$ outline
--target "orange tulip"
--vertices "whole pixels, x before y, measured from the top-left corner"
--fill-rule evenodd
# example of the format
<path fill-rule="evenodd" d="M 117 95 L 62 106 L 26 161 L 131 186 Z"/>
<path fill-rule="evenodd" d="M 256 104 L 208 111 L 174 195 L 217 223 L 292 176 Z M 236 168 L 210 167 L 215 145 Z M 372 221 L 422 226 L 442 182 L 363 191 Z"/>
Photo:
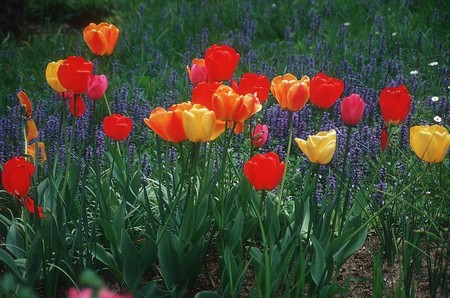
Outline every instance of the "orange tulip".
<path fill-rule="evenodd" d="M 111 55 L 117 42 L 119 35 L 120 30 L 112 24 L 104 22 L 99 23 L 101 24 L 90 23 L 84 30 L 83 33 L 83 37 L 90 50 L 95 54 L 101 56 L 107 56 Z"/>
<path fill-rule="evenodd" d="M 270 89 L 272 93 L 282 108 L 286 110 L 294 112 L 302 109 L 305 105 L 308 100 L 310 93 L 309 89 L 310 81 L 308 76 L 304 76 L 299 80 L 292 74 L 289 73 L 282 76 L 277 76 L 272 80 Z"/>
<path fill-rule="evenodd" d="M 164 108 L 159 107 L 153 110 L 148 118 L 144 118 L 144 123 L 158 135 L 165 140 L 169 142 L 179 143 L 188 139 L 183 129 L 183 111 L 191 108 L 192 106 L 191 102 L 182 102 L 184 103 L 176 104 L 171 106 L 167 112 Z"/>
<path fill-rule="evenodd" d="M 212 106 L 218 120 L 230 121 L 238 123 L 246 120 L 256 113 L 261 110 L 262 106 L 258 98 L 253 94 L 240 95 L 235 92 L 231 87 L 225 85 L 221 85 L 216 91 L 213 95 L 212 100 Z"/>
<path fill-rule="evenodd" d="M 27 146 L 27 154 L 31 156 L 34 159 L 36 155 L 36 145 L 37 143 L 38 153 L 38 157 L 40 162 L 45 162 L 47 159 L 45 151 L 45 146 L 43 142 L 36 142 L 32 144 Z"/>
<path fill-rule="evenodd" d="M 24 108 L 26 113 L 27 117 L 30 117 L 32 113 L 32 106 L 31 102 L 28 97 L 26 93 L 22 91 L 19 91 L 18 93 L 18 97 L 20 102 Z"/>

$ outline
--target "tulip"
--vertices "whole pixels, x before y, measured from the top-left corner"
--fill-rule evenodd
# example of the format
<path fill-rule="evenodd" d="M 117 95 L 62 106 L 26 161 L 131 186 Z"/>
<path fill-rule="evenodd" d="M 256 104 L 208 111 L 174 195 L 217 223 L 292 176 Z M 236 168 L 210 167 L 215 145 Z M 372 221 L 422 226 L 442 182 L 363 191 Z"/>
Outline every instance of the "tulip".
<path fill-rule="evenodd" d="M 195 86 L 208 80 L 208 75 L 207 70 L 205 64 L 205 60 L 196 58 L 192 60 L 192 67 L 186 66 L 190 81 L 195 85 Z"/>
<path fill-rule="evenodd" d="M 113 114 L 113 115 L 105 117 L 103 123 L 103 129 L 106 135 L 114 140 L 119 141 L 126 139 L 132 131 L 132 119 L 123 115 L 117 114 Z"/>
<path fill-rule="evenodd" d="M 345 124 L 349 126 L 354 126 L 358 125 L 361 119 L 364 112 L 365 103 L 358 94 L 352 94 L 349 96 L 344 98 L 341 103 L 341 113 L 342 119 Z"/>
<path fill-rule="evenodd" d="M 34 120 L 30 118 L 27 122 L 27 126 L 26 135 L 27 142 L 31 142 L 33 139 L 37 138 L 38 134 L 38 131 Z"/>
<path fill-rule="evenodd" d="M 215 127 L 216 121 L 216 117 L 213 111 L 211 111 L 204 107 L 198 104 L 194 104 L 190 109 L 183 111 L 182 117 L 182 121 L 183 129 L 188 139 L 193 142 L 205 142 L 210 140 L 213 135 Z"/>
<path fill-rule="evenodd" d="M 75 94 L 70 98 L 69 103 L 69 110 L 71 114 L 77 117 L 81 117 L 84 114 L 85 110 L 85 105 L 82 97 L 78 94 Z"/>
<path fill-rule="evenodd" d="M 336 102 L 343 92 L 344 88 L 344 82 L 338 79 L 332 78 L 322 73 L 319 73 L 311 79 L 310 92 L 310 99 L 311 103 L 321 108 L 329 108 Z"/>
<path fill-rule="evenodd" d="M 240 95 L 235 92 L 231 87 L 225 85 L 221 85 L 216 91 L 213 95 L 212 99 L 213 111 L 215 112 L 217 120 L 230 121 L 237 123 L 243 122 L 248 119 L 256 113 L 261 110 L 262 106 L 257 97 L 253 94 Z"/>
<path fill-rule="evenodd" d="M 24 199 L 24 204 L 26 208 L 27 208 L 30 213 L 35 214 L 35 206 L 34 201 L 32 198 L 28 197 Z M 38 214 L 40 218 L 44 218 L 43 210 L 41 206 L 37 206 Z"/>
<path fill-rule="evenodd" d="M 96 100 L 102 98 L 108 86 L 108 80 L 106 76 L 104 75 L 95 75 L 90 78 L 87 89 L 87 95 L 89 99 Z"/>
<path fill-rule="evenodd" d="M 281 180 L 283 176 L 284 172 L 285 164 L 279 160 L 279 156 L 275 152 L 271 152 L 264 154 L 256 154 L 249 160 L 245 162 L 244 167 L 244 171 L 245 175 L 252 186 L 257 190 L 272 190 L 277 187 Z"/>
<path fill-rule="evenodd" d="M 388 130 L 386 128 L 382 128 L 381 133 L 380 139 L 381 143 L 381 150 L 384 151 L 385 151 L 389 143 L 389 139 Z"/>
<path fill-rule="evenodd" d="M 333 128 L 327 132 L 320 132 L 313 136 L 308 136 L 306 141 L 302 139 L 298 138 L 294 139 L 297 144 L 301 150 L 308 158 L 312 163 L 326 164 L 330 162 L 334 154 L 336 145 L 336 132 Z"/>
<path fill-rule="evenodd" d="M 192 103 L 196 103 L 201 105 L 205 107 L 210 110 L 213 110 L 212 99 L 213 94 L 214 94 L 217 89 L 217 88 L 222 85 L 218 82 L 202 82 L 193 88 L 192 93 Z"/>
<path fill-rule="evenodd" d="M 57 77 L 62 86 L 68 90 L 76 94 L 84 93 L 87 89 L 89 80 L 92 76 L 93 64 L 82 57 L 74 56 L 70 56 L 61 63 L 57 70 Z"/>
<path fill-rule="evenodd" d="M 13 157 L 7 161 L 4 165 L 2 175 L 2 183 L 5 190 L 11 194 L 17 197 L 25 198 L 31 185 L 31 177 L 35 170 L 35 166 L 31 163 L 27 161 L 24 157 Z"/>
<path fill-rule="evenodd" d="M 99 24 L 91 23 L 84 29 L 83 33 L 83 37 L 90 50 L 95 54 L 101 56 L 107 56 L 111 55 L 114 49 L 118 39 L 120 31 L 113 24 L 102 22 Z"/>
<path fill-rule="evenodd" d="M 48 63 L 46 69 L 46 79 L 51 88 L 55 90 L 56 92 L 63 93 L 67 91 L 67 89 L 62 86 L 58 78 L 57 72 L 58 72 L 59 67 L 64 61 L 65 60 L 61 59 L 59 61 L 53 62 Z"/>
<path fill-rule="evenodd" d="M 240 56 L 235 49 L 229 46 L 225 45 L 219 46 L 215 44 L 208 48 L 205 53 L 205 65 L 209 76 L 211 80 L 219 82 L 229 80 L 233 74 L 236 67 L 238 63 Z"/>
<path fill-rule="evenodd" d="M 94 294 L 94 290 L 90 288 L 87 288 L 79 290 L 76 288 L 69 288 L 67 292 L 67 298 L 92 298 Z"/>
<path fill-rule="evenodd" d="M 251 142 L 252 148 L 256 149 L 262 147 L 266 142 L 268 138 L 268 126 L 266 125 L 256 124 L 256 125 L 252 131 Z"/>
<path fill-rule="evenodd" d="M 168 111 L 160 107 L 157 108 L 152 111 L 149 117 L 144 119 L 144 123 L 158 135 L 166 141 L 176 143 L 180 143 L 188 139 L 184 131 L 183 126 L 183 111 L 191 108 L 192 104 L 189 102 L 184 102 L 184 103 L 172 105 Z"/>
<path fill-rule="evenodd" d="M 272 80 L 270 89 L 275 98 L 283 109 L 293 112 L 300 110 L 304 107 L 310 95 L 309 87 L 310 81 L 308 77 L 304 76 L 299 80 L 292 74 L 289 73 L 282 76 L 277 76 Z"/>
<path fill-rule="evenodd" d="M 262 104 L 268 99 L 270 87 L 270 82 L 268 78 L 263 75 L 259 75 L 252 73 L 247 73 L 242 76 L 239 85 L 233 78 L 231 83 L 233 90 L 240 95 L 245 95 L 249 93 L 256 95 Z"/>
<path fill-rule="evenodd" d="M 36 142 L 32 144 L 27 146 L 27 155 L 29 155 L 34 159 L 36 155 L 36 145 L 37 143 L 38 151 L 38 157 L 40 162 L 45 162 L 47 159 L 45 151 L 45 146 L 43 142 Z"/>
<path fill-rule="evenodd" d="M 441 162 L 444 158 L 447 152 L 450 145 L 450 136 L 448 130 L 442 126 L 436 124 L 431 126 L 426 125 L 422 126 L 415 126 L 410 128 L 410 144 L 412 149 L 419 158 L 426 162 L 433 163 L 437 163 Z"/>
<path fill-rule="evenodd" d="M 28 116 L 29 118 L 32 114 L 32 105 L 27 95 L 24 91 L 19 91 L 17 95 L 19 99 L 20 104 L 21 103 L 25 110 L 27 118 Z"/>
<path fill-rule="evenodd" d="M 380 95 L 379 104 L 381 111 L 383 119 L 386 125 L 389 124 L 399 124 L 403 122 L 407 116 L 409 112 L 411 101 L 411 97 L 408 92 L 408 91 L 404 85 L 401 85 L 397 87 L 387 87 L 382 90 Z"/>

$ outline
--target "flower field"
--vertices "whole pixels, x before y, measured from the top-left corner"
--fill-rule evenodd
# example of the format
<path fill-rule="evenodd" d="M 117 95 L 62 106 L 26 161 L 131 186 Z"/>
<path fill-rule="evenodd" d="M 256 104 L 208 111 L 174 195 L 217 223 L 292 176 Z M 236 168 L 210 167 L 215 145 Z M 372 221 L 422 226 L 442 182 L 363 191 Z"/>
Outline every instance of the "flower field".
<path fill-rule="evenodd" d="M 450 6 L 444 1 L 281 1 L 122 1 L 68 1 L 66 5 L 29 0 L 29 24 L 21 34 L 4 33 L 0 53 L 3 74 L 0 95 L 0 172 L 0 294 L 6 297 L 379 297 L 448 297 L 450 281 L 450 164 L 449 157 L 450 83 L 448 30 Z"/>

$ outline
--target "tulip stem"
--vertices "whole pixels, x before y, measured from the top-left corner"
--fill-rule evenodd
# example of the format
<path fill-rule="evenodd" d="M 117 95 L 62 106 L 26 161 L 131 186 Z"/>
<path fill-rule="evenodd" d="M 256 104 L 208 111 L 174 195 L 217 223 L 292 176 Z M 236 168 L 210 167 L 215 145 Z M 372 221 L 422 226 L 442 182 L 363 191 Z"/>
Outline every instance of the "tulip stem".
<path fill-rule="evenodd" d="M 285 166 L 283 175 L 281 183 L 279 196 L 277 206 L 277 216 L 280 212 L 281 206 L 281 203 L 283 195 L 284 184 L 286 179 L 286 175 L 288 167 L 289 157 L 291 148 L 293 131 L 293 112 L 289 110 L 289 135 L 288 144 L 285 162 Z"/>
<path fill-rule="evenodd" d="M 104 95 L 105 101 L 109 116 L 110 116 L 112 115 L 108 99 L 107 100 L 106 92 Z"/>

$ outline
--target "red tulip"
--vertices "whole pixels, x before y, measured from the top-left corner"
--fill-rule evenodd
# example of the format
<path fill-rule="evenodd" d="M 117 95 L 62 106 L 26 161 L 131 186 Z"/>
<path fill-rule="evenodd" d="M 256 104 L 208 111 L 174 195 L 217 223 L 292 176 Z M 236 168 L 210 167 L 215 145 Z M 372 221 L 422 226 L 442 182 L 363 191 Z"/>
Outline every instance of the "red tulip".
<path fill-rule="evenodd" d="M 85 110 L 85 105 L 83 99 L 80 94 L 75 94 L 70 98 L 69 103 L 69 110 L 71 114 L 77 117 L 81 117 L 84 114 Z"/>
<path fill-rule="evenodd" d="M 342 119 L 345 124 L 349 126 L 357 126 L 360 121 L 364 112 L 365 103 L 358 94 L 352 94 L 349 96 L 344 98 L 341 103 L 341 113 Z"/>
<path fill-rule="evenodd" d="M 268 126 L 266 125 L 256 124 L 256 125 L 252 131 L 251 142 L 252 147 L 255 149 L 259 148 L 265 144 L 268 138 Z"/>
<path fill-rule="evenodd" d="M 281 180 L 283 176 L 285 166 L 284 162 L 280 162 L 279 158 L 277 154 L 273 152 L 271 152 L 264 154 L 256 154 L 249 160 L 244 164 L 244 171 L 245 175 L 250 183 L 257 190 L 272 190 L 277 187 Z"/>
<path fill-rule="evenodd" d="M 92 75 L 93 68 L 93 64 L 82 57 L 74 56 L 70 56 L 60 65 L 57 71 L 57 76 L 61 85 L 68 90 L 73 92 L 79 94 L 86 92 L 88 85 L 88 83 Z"/>
<path fill-rule="evenodd" d="M 389 143 L 388 130 L 385 128 L 384 127 L 381 131 L 381 138 L 380 136 L 381 143 L 381 147 L 382 151 L 386 151 L 385 150 Z"/>
<path fill-rule="evenodd" d="M 24 203 L 26 208 L 28 209 L 30 213 L 35 214 L 35 208 L 34 201 L 32 198 L 28 197 L 24 199 Z M 44 218 L 43 210 L 41 206 L 37 206 L 38 214 L 40 218 Z"/>
<path fill-rule="evenodd" d="M 2 183 L 5 190 L 11 194 L 17 197 L 25 198 L 31 185 L 31 177 L 35 170 L 35 166 L 31 163 L 27 161 L 24 157 L 13 157 L 7 161 L 4 165 L 2 175 Z"/>
<path fill-rule="evenodd" d="M 268 99 L 270 87 L 270 82 L 268 78 L 263 75 L 259 75 L 252 73 L 247 73 L 242 76 L 239 85 L 233 78 L 231 84 L 233 89 L 240 95 L 244 95 L 249 93 L 254 94 L 256 93 L 256 95 L 262 104 Z"/>
<path fill-rule="evenodd" d="M 95 75 L 90 78 L 87 89 L 87 95 L 89 99 L 96 100 L 102 98 L 108 86 L 108 80 L 106 76 L 104 75 Z"/>
<path fill-rule="evenodd" d="M 408 91 L 404 85 L 401 85 L 397 87 L 387 87 L 382 90 L 380 95 L 379 104 L 381 111 L 383 119 L 386 125 L 389 124 L 399 124 L 403 122 L 407 116 L 409 112 L 411 101 L 411 97 L 408 92 Z"/>
<path fill-rule="evenodd" d="M 311 103 L 321 108 L 330 108 L 337 100 L 343 92 L 344 88 L 344 82 L 338 79 L 332 78 L 322 73 L 319 73 L 311 79 L 310 86 L 310 99 Z"/>
<path fill-rule="evenodd" d="M 218 82 L 202 82 L 193 88 L 192 93 L 192 103 L 195 103 L 200 104 L 207 108 L 207 109 L 212 110 L 213 108 L 212 103 L 212 99 L 213 95 L 217 89 L 217 88 L 222 85 Z"/>
<path fill-rule="evenodd" d="M 205 65 L 209 76 L 211 80 L 219 82 L 220 81 L 226 81 L 231 78 L 238 63 L 240 56 L 235 49 L 229 46 L 225 45 L 219 46 L 215 44 L 208 48 L 205 53 Z"/>
<path fill-rule="evenodd" d="M 119 141 L 126 139 L 132 130 L 132 119 L 128 117 L 118 114 L 113 114 L 113 115 L 105 117 L 103 123 L 103 129 L 106 135 L 114 140 Z"/>

